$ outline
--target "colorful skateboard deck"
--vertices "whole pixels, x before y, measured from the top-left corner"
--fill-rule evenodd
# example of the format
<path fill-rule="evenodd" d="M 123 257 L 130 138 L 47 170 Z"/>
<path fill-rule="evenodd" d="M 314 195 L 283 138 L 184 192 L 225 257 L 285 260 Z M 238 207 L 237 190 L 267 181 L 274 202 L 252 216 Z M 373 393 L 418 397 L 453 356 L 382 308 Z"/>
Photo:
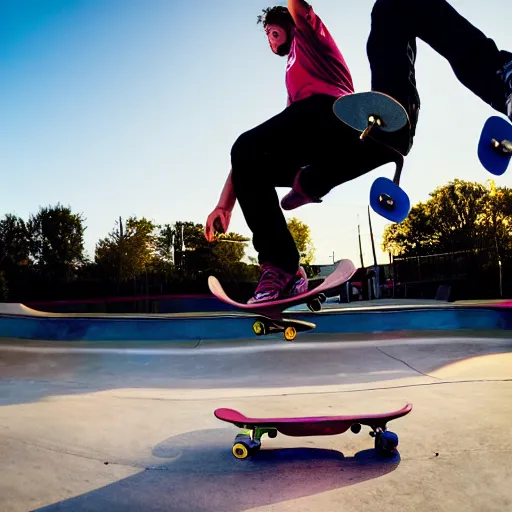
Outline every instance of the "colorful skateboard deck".
<path fill-rule="evenodd" d="M 310 310 L 319 311 L 325 299 L 324 292 L 328 291 L 339 286 L 350 279 L 357 270 L 351 260 L 341 260 L 335 270 L 317 287 L 302 294 L 293 296 L 278 300 L 253 304 L 241 303 L 230 298 L 223 289 L 221 283 L 213 276 L 209 276 L 208 283 L 210 290 L 218 299 L 239 309 L 257 314 L 260 318 L 253 323 L 253 330 L 256 335 L 264 335 L 276 332 L 283 332 L 286 339 L 290 341 L 295 338 L 297 332 L 309 330 L 316 328 L 314 323 L 288 318 L 283 318 L 282 314 L 285 309 L 301 304 L 307 304 Z"/>
<path fill-rule="evenodd" d="M 481 163 L 487 171 L 494 175 L 500 176 L 505 173 L 509 165 L 512 155 L 512 125 L 509 121 L 497 116 L 491 116 L 486 122 L 482 130 L 478 146 L 478 156 Z"/>
<path fill-rule="evenodd" d="M 278 432 L 284 435 L 294 437 L 337 435 L 344 433 L 349 429 L 356 434 L 360 432 L 362 424 L 371 428 L 370 435 L 375 438 L 375 449 L 382 455 L 394 454 L 398 445 L 398 437 L 395 433 L 387 431 L 387 423 L 409 414 L 413 406 L 409 403 L 400 410 L 379 414 L 343 416 L 303 417 L 287 418 L 250 418 L 235 410 L 225 408 L 215 409 L 214 414 L 218 419 L 232 424 L 243 430 L 235 437 L 232 452 L 235 457 L 242 459 L 249 457 L 260 449 L 262 436 L 266 434 L 271 438 L 275 438 Z"/>
<path fill-rule="evenodd" d="M 363 142 L 368 136 L 391 150 L 395 155 L 396 169 L 394 179 L 378 178 L 373 184 L 370 191 L 370 204 L 376 213 L 389 220 L 398 223 L 403 221 L 408 215 L 410 208 L 410 201 L 407 195 L 399 186 L 402 171 L 404 164 L 404 156 L 395 149 L 382 141 L 378 136 L 379 131 L 384 132 L 395 132 L 410 124 L 407 112 L 402 105 L 388 95 L 379 92 L 371 91 L 342 96 L 335 101 L 333 108 L 334 113 L 339 119 L 352 128 L 361 132 L 360 138 Z"/>

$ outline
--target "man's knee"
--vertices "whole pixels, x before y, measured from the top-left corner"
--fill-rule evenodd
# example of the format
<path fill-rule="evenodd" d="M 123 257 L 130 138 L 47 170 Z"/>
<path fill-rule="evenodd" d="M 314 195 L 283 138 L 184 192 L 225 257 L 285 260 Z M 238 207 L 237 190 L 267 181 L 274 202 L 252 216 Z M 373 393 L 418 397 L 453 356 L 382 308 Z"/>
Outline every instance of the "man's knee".
<path fill-rule="evenodd" d="M 251 130 L 241 134 L 234 143 L 231 149 L 231 161 L 233 169 L 239 167 L 244 167 L 253 160 L 256 155 L 257 148 L 255 146 L 255 141 Z"/>
<path fill-rule="evenodd" d="M 254 160 L 254 152 L 255 154 L 253 139 L 249 130 L 248 132 L 242 133 L 235 141 L 231 149 L 231 155 L 232 177 L 233 185 L 237 188 L 242 185 L 245 178 L 252 173 L 250 167 Z"/>
<path fill-rule="evenodd" d="M 387 23 L 391 20 L 402 19 L 404 16 L 410 9 L 415 2 L 415 0 L 376 0 L 371 13 L 372 22 L 377 22 L 381 21 Z"/>

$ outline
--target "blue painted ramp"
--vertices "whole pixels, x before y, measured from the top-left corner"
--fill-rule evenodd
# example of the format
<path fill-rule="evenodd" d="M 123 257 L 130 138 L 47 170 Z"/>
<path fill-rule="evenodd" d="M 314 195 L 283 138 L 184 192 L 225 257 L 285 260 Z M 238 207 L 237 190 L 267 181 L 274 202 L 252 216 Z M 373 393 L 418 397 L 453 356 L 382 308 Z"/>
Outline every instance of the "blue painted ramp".
<path fill-rule="evenodd" d="M 210 315 L 169 316 L 149 315 L 113 316 L 41 313 L 19 304 L 5 304 L 0 307 L 0 337 L 36 340 L 63 341 L 154 341 L 159 342 L 240 339 L 257 339 L 252 330 L 253 317 L 226 314 Z M 289 313 L 291 317 L 316 322 L 317 328 L 312 332 L 318 334 L 342 334 L 411 331 L 490 330 L 512 330 L 512 309 L 492 306 L 447 305 L 432 307 L 403 307 L 327 309 L 317 314 L 296 311 Z"/>

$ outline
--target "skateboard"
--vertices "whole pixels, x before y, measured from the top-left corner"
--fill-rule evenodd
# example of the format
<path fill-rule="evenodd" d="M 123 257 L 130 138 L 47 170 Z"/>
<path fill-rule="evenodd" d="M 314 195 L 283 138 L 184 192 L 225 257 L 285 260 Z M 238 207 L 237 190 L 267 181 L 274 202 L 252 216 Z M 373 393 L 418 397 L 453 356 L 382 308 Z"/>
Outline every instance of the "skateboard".
<path fill-rule="evenodd" d="M 340 260 L 335 270 L 317 287 L 302 294 L 292 296 L 281 299 L 253 304 L 241 303 L 233 300 L 226 294 L 217 278 L 209 275 L 208 284 L 211 292 L 218 299 L 239 309 L 256 313 L 258 317 L 253 324 L 253 331 L 257 336 L 261 336 L 279 332 L 283 332 L 285 339 L 289 341 L 294 340 L 298 332 L 310 331 L 316 328 L 315 323 L 283 317 L 283 311 L 295 305 L 306 304 L 311 311 L 316 312 L 320 311 L 326 299 L 324 292 L 339 286 L 351 278 L 357 270 L 351 260 Z"/>
<path fill-rule="evenodd" d="M 406 415 L 412 410 L 412 404 L 408 403 L 402 409 L 392 412 L 368 415 L 338 416 L 279 418 L 248 418 L 236 410 L 224 408 L 216 409 L 213 414 L 220 420 L 233 424 L 242 430 L 235 437 L 232 449 L 233 455 L 239 459 L 244 459 L 253 455 L 261 448 L 261 439 L 266 434 L 271 438 L 275 438 L 278 432 L 286 436 L 299 437 L 336 435 L 344 433 L 350 429 L 352 433 L 357 434 L 361 431 L 362 425 L 370 427 L 370 436 L 374 438 L 374 447 L 379 455 L 393 455 L 398 445 L 398 436 L 393 432 L 387 431 L 387 422 L 397 419 Z"/>
<path fill-rule="evenodd" d="M 507 169 L 512 156 L 512 125 L 509 121 L 497 116 L 491 116 L 486 122 L 482 130 L 478 146 L 478 156 L 481 163 L 487 171 L 494 175 L 500 176 L 505 173 Z"/>
<path fill-rule="evenodd" d="M 334 102 L 333 110 L 336 116 L 347 125 L 356 130 L 361 132 L 360 139 L 364 141 L 369 137 L 391 150 L 395 155 L 396 170 L 393 180 L 381 177 L 376 179 L 370 190 L 370 204 L 376 213 L 393 222 L 400 223 L 407 217 L 410 209 L 410 201 L 407 194 L 399 186 L 401 174 L 404 164 L 404 156 L 394 148 L 382 142 L 378 137 L 378 132 L 394 132 L 410 124 L 408 115 L 404 107 L 390 96 L 379 92 L 371 91 L 367 92 L 349 94 L 339 98 Z"/>

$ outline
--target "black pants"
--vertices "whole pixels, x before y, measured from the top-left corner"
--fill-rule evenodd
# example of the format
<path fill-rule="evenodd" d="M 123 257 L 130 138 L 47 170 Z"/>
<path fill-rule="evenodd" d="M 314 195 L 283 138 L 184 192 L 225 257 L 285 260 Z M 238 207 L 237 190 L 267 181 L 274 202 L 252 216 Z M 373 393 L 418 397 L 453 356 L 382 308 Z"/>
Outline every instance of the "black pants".
<path fill-rule="evenodd" d="M 500 112 L 506 114 L 505 105 L 505 90 L 503 82 L 495 75 L 501 67 L 512 59 L 512 53 L 498 50 L 495 42 L 466 20 L 446 0 L 377 0 L 374 5 L 371 17 L 371 30 L 367 45 L 367 52 L 372 74 L 372 89 L 389 94 L 403 104 L 410 115 L 413 129 L 410 134 L 405 129 L 396 134 L 382 134 L 387 138 L 386 142 L 391 142 L 394 138 L 396 147 L 406 154 L 410 151 L 415 130 L 420 102 L 415 80 L 416 38 L 420 38 L 442 56 L 447 59 L 459 81 L 482 100 Z"/>
<path fill-rule="evenodd" d="M 394 160 L 396 156 L 384 147 L 370 140 L 361 143 L 358 132 L 348 127 L 333 114 L 333 104 L 336 98 L 325 95 L 317 95 L 292 104 L 279 114 L 253 129 L 241 135 L 234 144 L 231 152 L 232 178 L 238 200 L 248 226 L 253 234 L 253 244 L 259 256 L 259 263 L 270 262 L 287 271 L 294 272 L 298 269 L 299 255 L 295 243 L 288 229 L 275 188 L 292 186 L 296 174 L 301 167 L 310 165 L 302 175 L 301 184 L 311 195 L 322 197 L 335 187 Z"/>

